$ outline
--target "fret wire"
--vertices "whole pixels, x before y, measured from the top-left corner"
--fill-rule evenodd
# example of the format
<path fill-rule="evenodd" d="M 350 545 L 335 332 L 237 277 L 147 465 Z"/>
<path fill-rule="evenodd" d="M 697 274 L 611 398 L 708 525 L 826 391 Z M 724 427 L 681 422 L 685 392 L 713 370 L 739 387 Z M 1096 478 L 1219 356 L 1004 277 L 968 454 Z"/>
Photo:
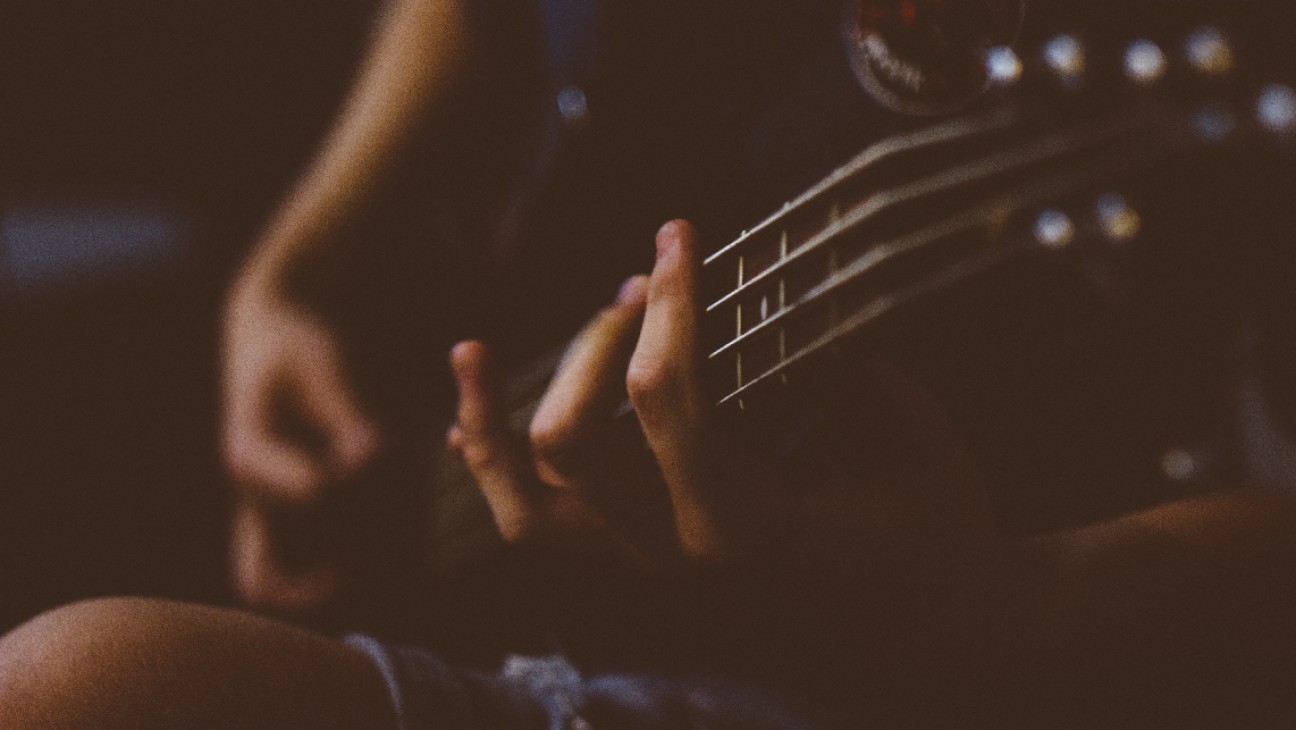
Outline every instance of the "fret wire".
<path fill-rule="evenodd" d="M 781 362 L 787 359 L 787 332 L 786 327 L 780 327 L 778 341 L 779 361 Z"/>
<path fill-rule="evenodd" d="M 828 275 L 830 280 L 839 273 L 841 267 L 840 256 L 840 248 L 828 243 L 829 247 L 828 258 Z M 835 327 L 839 323 L 841 315 L 841 306 L 840 299 L 836 296 L 830 296 L 828 305 L 830 326 Z M 839 199 L 833 198 L 829 209 L 828 220 L 829 226 L 839 223 L 841 218 L 841 204 Z"/>
<path fill-rule="evenodd" d="M 1020 254 L 1040 250 L 1028 240 L 1019 239 L 1012 244 L 993 247 L 956 261 L 923 280 L 882 297 L 859 309 L 847 320 L 802 348 L 784 361 L 749 379 L 743 387 L 720 400 L 717 405 L 724 405 L 737 399 L 776 376 L 784 376 L 791 367 L 838 341 L 842 337 L 871 323 L 906 303 L 953 285 Z M 1179 129 L 1169 129 L 1154 141 L 1124 154 L 1115 154 L 1101 163 L 1071 175 L 1058 175 L 997 199 L 1001 214 L 1030 207 L 1110 180 L 1121 173 L 1140 167 L 1157 158 L 1170 158 L 1174 152 L 1194 148 L 1192 133 L 1178 134 Z M 843 280 L 824 283 L 801 299 L 804 303 L 844 285 L 851 277 L 871 268 L 877 263 L 849 273 Z M 965 216 L 961 221 L 978 220 L 983 223 L 992 218 L 987 214 L 997 206 L 991 204 L 981 208 L 977 215 Z M 962 227 L 957 219 L 943 224 L 956 229 Z M 906 244 L 914 248 L 923 244 L 910 240 Z M 718 353 L 738 344 L 733 342 Z M 903 239 L 892 244 L 906 243 Z M 929 240 L 940 240 L 938 235 Z"/>
<path fill-rule="evenodd" d="M 807 292 L 773 318 L 743 333 L 710 354 L 710 359 L 724 355 L 777 321 L 781 323 L 796 312 L 832 293 L 837 288 L 901 255 L 921 250 L 944 240 L 950 236 L 967 230 L 979 225 L 985 216 L 1003 210 L 1002 201 L 996 201 L 967 215 L 945 221 L 907 237 L 878 244 L 867 253 L 851 262 L 850 266 L 838 272 L 836 277 L 831 276 Z"/>
<path fill-rule="evenodd" d="M 743 379 L 742 356 L 741 352 L 735 353 L 735 379 L 737 388 L 742 388 L 744 384 Z M 735 302 L 736 333 L 735 337 L 740 339 L 743 335 L 743 308 L 740 302 Z M 738 285 L 741 289 L 745 282 L 745 266 L 746 256 L 739 256 L 737 269 Z"/>
<path fill-rule="evenodd" d="M 981 252 L 976 256 L 955 262 L 925 280 L 878 299 L 778 364 L 766 370 L 720 400 L 717 405 L 722 406 L 735 401 L 741 403 L 744 396 L 773 377 L 785 375 L 790 368 L 816 353 L 838 342 L 842 337 L 878 320 L 906 303 L 961 282 L 1012 258 L 1019 254 L 1033 250 L 1031 245 L 1015 245 Z"/>
<path fill-rule="evenodd" d="M 827 281 L 831 281 L 836 277 L 840 270 L 839 255 L 839 250 L 834 246 L 830 246 L 828 260 L 828 276 Z M 829 311 L 829 321 L 832 326 L 837 326 L 840 316 L 840 302 L 838 298 L 829 293 L 830 298 L 828 303 Z"/>
<path fill-rule="evenodd" d="M 779 276 L 779 288 L 778 315 L 782 315 L 787 308 L 787 280 L 785 272 Z M 787 330 L 785 325 L 780 325 L 778 332 L 778 355 L 780 363 L 787 358 Z M 783 229 L 780 241 L 780 263 L 786 260 L 788 254 L 789 240 L 788 230 Z"/>
<path fill-rule="evenodd" d="M 759 324 L 711 353 L 710 358 L 722 356 L 776 323 L 783 323 L 787 318 L 861 276 L 865 275 L 890 260 L 902 255 L 919 251 L 951 236 L 983 224 L 988 220 L 1005 217 L 1026 208 L 1043 203 L 1133 168 L 1150 159 L 1174 150 L 1182 142 L 1169 136 L 1162 136 L 1160 145 L 1148 144 L 1122 155 L 1119 150 L 1106 159 L 1082 171 L 1027 183 L 994 198 L 982 205 L 906 236 L 877 244 L 865 254 L 853 261 L 835 277 L 830 277 L 803 295 L 775 316 Z M 850 228 L 843 228 L 827 241 L 850 232 Z"/>
<path fill-rule="evenodd" d="M 889 209 L 935 194 L 952 191 L 1020 167 L 1037 164 L 1076 153 L 1084 147 L 1123 140 L 1144 119 L 1140 116 L 1124 115 L 1105 125 L 1071 128 L 1046 137 L 1039 138 L 988 159 L 982 159 L 909 184 L 879 191 L 860 204 L 850 209 L 845 216 L 819 233 L 775 265 L 753 276 L 744 278 L 742 285 L 718 299 L 706 309 L 710 311 L 724 305 L 795 263 L 816 252 L 844 230 L 856 227 Z"/>

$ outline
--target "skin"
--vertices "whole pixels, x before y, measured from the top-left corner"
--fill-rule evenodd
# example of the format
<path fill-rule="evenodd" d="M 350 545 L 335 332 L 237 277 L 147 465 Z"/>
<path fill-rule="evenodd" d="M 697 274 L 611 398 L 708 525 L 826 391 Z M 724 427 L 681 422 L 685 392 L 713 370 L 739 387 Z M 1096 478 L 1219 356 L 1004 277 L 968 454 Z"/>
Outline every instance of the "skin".
<path fill-rule="evenodd" d="M 886 498 L 866 485 L 839 492 L 833 483 L 803 484 L 806 500 L 789 501 L 785 483 L 733 465 L 734 448 L 712 431 L 698 381 L 696 243 L 691 227 L 674 221 L 658 235 L 658 261 L 650 277 L 629 280 L 617 301 L 594 319 L 572 350 L 525 439 L 507 432 L 488 352 L 480 343 L 461 343 L 451 355 L 460 388 L 459 420 L 447 440 L 465 455 L 505 539 L 524 546 L 559 537 L 622 552 L 661 569 L 699 563 L 739 570 L 773 532 L 861 554 L 792 553 L 784 584 L 763 582 L 754 598 L 766 600 L 821 586 L 799 579 L 830 564 L 845 566 L 839 579 L 867 583 L 868 603 L 896 604 L 891 623 L 862 622 L 852 594 L 810 594 L 805 603 L 890 640 L 920 668 L 918 697 L 879 695 L 908 723 L 967 726 L 985 711 L 1031 719 L 1033 726 L 1207 727 L 1287 724 L 1296 714 L 1287 704 L 1296 638 L 1289 566 L 1296 557 L 1296 518 L 1287 502 L 1246 491 L 1187 500 L 1094 526 L 1018 541 L 1004 541 L 985 529 L 947 530 L 944 513 L 931 507 L 948 496 L 959 514 L 979 523 L 981 512 L 963 509 L 971 477 L 959 449 L 920 394 L 884 372 L 878 404 L 887 413 L 904 403 L 908 416 L 889 419 L 897 431 L 914 437 L 903 451 L 923 462 L 933 492 L 916 499 Z M 377 673 L 362 657 L 333 641 L 248 614 L 162 602 L 115 599 L 68 606 L 37 618 L 0 641 L 0 728 L 119 727 L 392 727 L 392 718 Z M 646 541 L 598 505 L 596 472 L 587 470 L 590 432 L 623 382 L 632 397 L 670 503 L 667 543 Z M 923 603 L 907 604 L 896 587 L 852 571 L 869 563 L 922 569 L 935 576 Z M 937 562 L 914 562 L 894 541 L 854 539 L 874 531 L 950 539 L 957 550 L 935 550 L 959 568 L 943 571 Z M 993 565 L 974 574 L 1008 577 L 987 605 L 975 605 L 958 579 L 965 563 Z M 737 508 L 722 497 L 740 479 L 754 497 Z M 861 672 L 883 660 L 851 653 L 851 664 Z M 856 696 L 872 686 L 848 673 Z M 759 644 L 776 637 L 753 635 L 745 642 Z M 975 626 L 951 619 L 968 614 Z"/>
<path fill-rule="evenodd" d="M 874 595 L 893 596 L 892 616 L 908 625 L 883 628 L 899 655 L 933 667 L 966 663 L 970 674 L 945 678 L 951 686 L 969 686 L 981 707 L 1038 699 L 1053 723 L 1058 709 L 1084 721 L 1175 716 L 1181 724 L 1250 712 L 1290 712 L 1279 700 L 1286 692 L 1257 690 L 1243 701 L 1219 688 L 1248 675 L 1251 688 L 1270 687 L 1274 677 L 1291 676 L 1292 668 L 1269 670 L 1270 662 L 1296 648 L 1296 588 L 1286 568 L 1296 556 L 1296 512 L 1287 500 L 1247 490 L 1188 499 L 1100 524 L 1019 540 L 1006 540 L 997 533 L 973 464 L 936 402 L 883 362 L 867 366 L 863 389 L 896 441 L 882 447 L 875 483 L 783 482 L 759 458 L 717 434 L 699 382 L 697 236 L 687 224 L 676 220 L 658 232 L 656 266 L 649 280 L 630 279 L 616 302 L 595 319 L 569 354 L 524 441 L 507 432 L 487 349 L 478 342 L 462 343 L 451 355 L 460 393 L 458 420 L 447 441 L 464 455 L 508 541 L 522 544 L 560 532 L 653 566 L 699 563 L 742 567 L 776 536 L 788 550 L 784 587 L 764 585 L 754 600 L 783 591 L 815 591 L 803 575 L 828 575 L 828 586 L 852 585 L 873 575 L 903 575 L 901 584 L 872 583 L 854 618 L 865 621 Z M 622 388 L 629 393 L 670 499 L 673 540 L 665 547 L 636 541 L 597 507 L 598 481 L 583 478 L 578 465 L 595 457 L 581 433 L 595 429 Z M 820 603 L 843 600 L 848 621 L 855 597 L 832 593 Z M 986 675 L 1003 678 L 1003 685 L 985 686 Z M 838 640 L 829 626 L 825 641 Z"/>
<path fill-rule="evenodd" d="M 293 612 L 317 606 L 336 593 L 344 577 L 335 564 L 304 571 L 284 564 L 277 548 L 281 536 L 274 512 L 307 514 L 327 490 L 354 476 L 375 458 L 382 446 L 381 429 L 356 396 L 337 336 L 330 326 L 287 292 L 285 282 L 294 269 L 335 242 L 335 234 L 354 218 L 415 138 L 422 133 L 463 72 L 469 52 L 468 24 L 463 0 L 394 0 L 382 19 L 346 106 L 315 160 L 265 230 L 230 290 L 224 321 L 222 454 L 228 470 L 239 487 L 239 500 L 232 526 L 232 581 L 239 596 L 250 605 Z M 321 439 L 318 448 L 310 448 L 279 428 L 274 415 L 283 402 Z"/>
<path fill-rule="evenodd" d="M 395 728 L 395 721 L 380 675 L 365 657 L 337 642 L 282 624 L 239 612 L 181 604 L 133 599 L 105 599 L 70 605 L 42 615 L 0 639 L 0 728 L 7 730 L 78 728 L 124 729 L 175 728 Z"/>

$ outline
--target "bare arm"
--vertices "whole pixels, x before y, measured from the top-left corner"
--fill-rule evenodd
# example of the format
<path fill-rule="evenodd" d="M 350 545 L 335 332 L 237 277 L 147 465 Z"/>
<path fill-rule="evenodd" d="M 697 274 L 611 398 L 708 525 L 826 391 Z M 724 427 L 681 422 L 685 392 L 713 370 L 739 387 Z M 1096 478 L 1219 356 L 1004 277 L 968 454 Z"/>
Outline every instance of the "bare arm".
<path fill-rule="evenodd" d="M 420 136 L 435 132 L 434 119 L 467 69 L 471 43 L 464 0 L 392 0 L 342 113 L 316 158 L 268 226 L 230 292 L 225 319 L 222 450 L 227 467 L 240 488 L 240 504 L 233 526 L 233 569 L 235 588 L 250 603 L 292 610 L 308 608 L 326 599 L 341 584 L 336 565 L 305 574 L 281 564 L 278 545 L 282 538 L 269 515 L 277 509 L 307 514 L 326 488 L 347 479 L 366 466 L 381 447 L 381 433 L 355 393 L 332 327 L 287 293 L 284 281 L 293 269 L 328 245 L 377 191 L 404 151 Z M 319 439 L 318 448 L 280 430 L 278 409 L 287 407 Z"/>
<path fill-rule="evenodd" d="M 440 106 L 462 72 L 469 52 L 468 22 L 463 0 L 393 0 L 375 33 L 375 39 L 341 115 L 314 160 L 269 225 L 253 254 L 253 270 L 273 271 L 322 242 L 355 212 L 418 132 Z"/>

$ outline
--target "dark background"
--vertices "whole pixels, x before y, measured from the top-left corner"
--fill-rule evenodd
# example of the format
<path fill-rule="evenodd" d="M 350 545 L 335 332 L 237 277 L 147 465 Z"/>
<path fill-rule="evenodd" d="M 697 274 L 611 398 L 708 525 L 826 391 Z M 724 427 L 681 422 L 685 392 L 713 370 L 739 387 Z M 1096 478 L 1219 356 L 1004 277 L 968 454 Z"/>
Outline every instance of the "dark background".
<path fill-rule="evenodd" d="M 307 2 L 288 0 L 153 1 L 3 0 L 0 4 L 0 397 L 0 630 L 54 604 L 92 595 L 128 593 L 226 601 L 224 525 L 229 499 L 216 455 L 218 317 L 225 283 L 273 206 L 309 158 L 339 105 L 370 30 L 376 1 Z"/>
<path fill-rule="evenodd" d="M 268 215 L 312 154 L 337 109 L 369 34 L 379 0 L 227 0 L 201 3 L 193 0 L 0 0 L 0 630 L 50 606 L 94 594 L 147 594 L 226 602 L 225 535 L 229 496 L 217 458 L 219 313 L 228 280 Z M 1068 409 L 1091 416 L 1097 402 L 1109 411 L 1091 419 L 1090 453 L 1109 441 L 1133 443 L 1104 425 L 1113 420 L 1144 440 L 1155 441 L 1160 431 L 1123 414 L 1161 398 L 1181 407 L 1164 418 L 1172 426 L 1195 425 L 1183 403 L 1200 407 L 1213 428 L 1231 405 L 1217 387 L 1169 389 L 1180 384 L 1159 375 L 1159 389 L 1143 388 L 1126 352 L 1086 348 L 1087 360 L 1064 360 L 1087 378 L 1115 383 L 1103 396 L 1040 385 L 1039 393 L 1065 393 Z M 1292 248 L 1284 246 L 1270 283 L 1252 288 L 1284 294 L 1261 324 L 1262 372 L 1289 426 L 1296 399 L 1290 277 Z M 427 269 L 427 247 L 405 247 L 414 259 L 371 261 L 364 270 L 347 269 L 352 292 L 381 292 L 376 308 L 406 315 L 377 318 L 392 327 L 365 333 L 395 352 L 427 326 L 412 313 L 425 304 L 385 284 L 396 273 Z M 1013 526 L 1056 525 L 1109 508 L 1093 499 L 1091 474 L 1076 469 L 1073 490 L 1044 495 L 1028 471 L 1003 498 Z M 433 343 L 368 380 L 389 383 L 385 411 L 430 412 L 407 385 L 424 381 L 445 343 Z M 1264 188 L 1249 204 L 1269 212 L 1295 188 L 1288 167 L 1285 184 L 1270 175 L 1231 192 L 1238 198 Z M 827 169 L 784 177 L 776 167 L 754 171 L 748 179 L 787 179 L 789 188 L 760 201 L 761 214 Z M 410 212 L 420 194 L 414 186 L 373 217 L 411 221 L 408 236 L 430 222 Z M 770 126 L 791 149 L 805 150 L 806 115 L 789 102 L 786 124 Z M 659 66 L 645 64 L 624 88 L 672 95 Z M 768 94 L 782 99 L 783 86 L 833 98 L 791 69 L 775 76 Z M 967 391 L 969 414 L 1008 399 L 977 378 Z M 1196 378 L 1226 377 L 1227 362 L 1179 358 L 1180 369 Z M 600 120 L 593 137 L 614 146 L 641 118 L 625 113 L 625 130 Z M 1263 16 L 1262 48 L 1281 48 L 1288 24 Z M 1158 469 L 1164 443 L 1154 442 L 1133 468 L 1139 478 Z M 944 321 L 941 342 L 981 341 Z M 827 79 L 854 96 L 858 91 L 843 67 Z M 1288 241 L 1286 218 L 1261 240 Z M 655 208 L 643 220 L 645 242 L 662 215 Z M 823 148 L 818 161 L 834 165 L 846 152 Z M 1042 316 L 1027 323 L 1048 334 L 1056 321 Z M 1035 460 L 1056 470 L 1056 455 L 1044 451 Z M 1114 505 L 1130 498 L 1113 480 Z M 990 317 L 992 326 L 1011 330 L 1014 321 Z M 1002 461 L 1019 464 L 1017 443 Z M 600 303 L 611 293 L 585 288 Z M 1005 294 L 1000 309 L 1020 312 Z M 850 107 L 843 119 L 872 111 Z M 676 142 L 661 130 L 661 148 Z M 1050 372 L 1028 360 L 1021 368 Z M 1003 370 L 987 357 L 985 371 Z M 1207 395 L 1188 402 L 1181 392 Z"/>

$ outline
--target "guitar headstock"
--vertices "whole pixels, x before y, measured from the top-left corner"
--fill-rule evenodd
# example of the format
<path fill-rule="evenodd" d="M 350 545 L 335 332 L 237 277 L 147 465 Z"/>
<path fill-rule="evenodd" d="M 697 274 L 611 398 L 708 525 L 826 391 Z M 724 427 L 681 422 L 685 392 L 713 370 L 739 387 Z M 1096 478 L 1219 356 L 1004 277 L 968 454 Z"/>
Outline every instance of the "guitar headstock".
<path fill-rule="evenodd" d="M 1209 261 L 1213 253 L 1165 244 L 1224 231 L 1262 193 L 1271 167 L 1291 169 L 1290 147 L 1296 144 L 1296 65 L 1279 35 L 1296 13 L 1277 2 L 1086 1 L 1030 3 L 1020 33 L 1011 45 L 993 45 L 983 52 L 985 92 L 972 106 L 912 132 L 876 144 L 705 262 L 711 294 L 711 356 L 722 384 L 720 401 L 741 405 L 759 388 L 786 382 L 798 364 L 919 298 L 938 293 L 1012 258 L 1056 254 L 1074 261 L 1102 287 L 1116 293 L 1129 273 L 1195 257 Z"/>
<path fill-rule="evenodd" d="M 1177 106 L 1192 116 L 1204 141 L 1221 141 L 1236 133 L 1258 132 L 1288 139 L 1296 132 L 1296 94 L 1290 84 L 1296 81 L 1296 54 L 1284 53 L 1287 41 L 1280 30 L 1296 19 L 1296 13 L 1277 2 L 1104 2 L 1031 4 L 1025 31 L 1013 44 L 992 47 L 984 53 L 987 84 L 998 97 L 1024 99 L 1027 103 L 1068 113 L 1126 104 L 1157 102 Z"/>
<path fill-rule="evenodd" d="M 1080 253 L 1089 274 L 1105 287 L 1118 283 L 1111 258 L 1132 255 L 1114 252 L 1147 241 L 1160 257 L 1185 254 L 1184 245 L 1172 252 L 1165 247 L 1166 239 L 1182 240 L 1209 227 L 1217 237 L 1266 236 L 1260 215 L 1274 211 L 1274 186 L 1296 167 L 1296 53 L 1289 52 L 1286 34 L 1296 17 L 1289 3 L 1243 0 L 1239 2 L 1099 1 L 1089 2 L 1038 2 L 1031 5 L 1023 32 L 1013 45 L 992 47 L 984 57 L 991 104 L 1014 105 L 1041 127 L 1092 122 L 1124 113 L 1151 122 L 1155 130 L 1146 141 L 1154 146 L 1173 139 L 1162 152 L 1039 205 L 1023 219 L 1020 234 L 1045 251 Z"/>

